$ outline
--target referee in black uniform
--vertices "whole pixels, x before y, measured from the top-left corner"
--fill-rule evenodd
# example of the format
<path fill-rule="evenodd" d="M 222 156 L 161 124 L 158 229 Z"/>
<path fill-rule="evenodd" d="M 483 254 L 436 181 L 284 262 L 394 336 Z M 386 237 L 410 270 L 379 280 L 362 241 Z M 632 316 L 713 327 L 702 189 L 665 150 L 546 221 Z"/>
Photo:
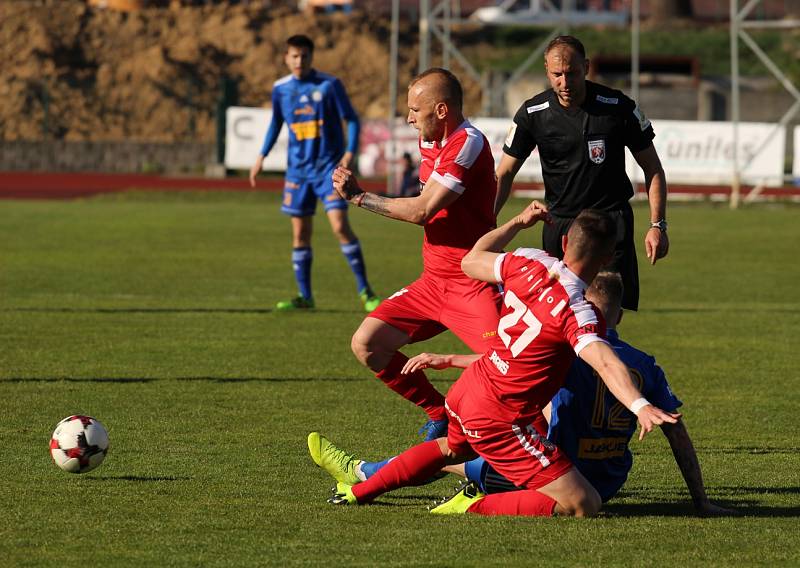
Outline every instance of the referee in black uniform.
<path fill-rule="evenodd" d="M 625 170 L 625 146 L 629 149 L 644 173 L 650 208 L 650 226 L 645 237 L 645 250 L 652 265 L 667 254 L 669 246 L 666 230 L 666 182 L 664 172 L 652 141 L 655 136 L 650 122 L 638 108 L 635 102 L 619 91 L 586 80 L 588 62 L 582 42 L 571 36 L 559 36 L 548 45 L 544 55 L 546 72 L 552 88 L 526 101 L 517 112 L 503 149 L 504 153 L 497 171 L 498 187 L 496 211 L 500 210 L 508 197 L 514 177 L 527 157 L 538 147 L 545 189 L 545 200 L 553 219 L 553 224 L 543 226 L 543 248 L 552 256 L 563 257 L 562 240 L 572 221 L 582 209 L 593 208 L 611 213 L 618 225 L 618 239 L 613 264 L 607 268 L 621 273 L 624 283 L 623 309 L 637 310 L 639 296 L 638 269 L 633 234 L 633 214 L 629 202 L 634 190 Z"/>

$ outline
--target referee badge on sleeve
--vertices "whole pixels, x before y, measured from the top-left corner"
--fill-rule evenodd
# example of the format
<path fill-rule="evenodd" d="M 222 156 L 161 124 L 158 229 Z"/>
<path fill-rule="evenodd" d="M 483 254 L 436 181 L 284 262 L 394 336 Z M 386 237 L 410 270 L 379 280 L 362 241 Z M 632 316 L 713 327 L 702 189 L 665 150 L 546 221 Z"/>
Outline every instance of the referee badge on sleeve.
<path fill-rule="evenodd" d="M 516 123 L 512 123 L 511 127 L 509 129 L 507 136 L 505 140 L 505 145 L 509 147 L 511 147 L 513 143 L 517 127 Z"/>
<path fill-rule="evenodd" d="M 605 140 L 590 140 L 588 143 L 588 148 L 590 160 L 595 163 L 600 164 L 604 162 L 606 155 Z"/>

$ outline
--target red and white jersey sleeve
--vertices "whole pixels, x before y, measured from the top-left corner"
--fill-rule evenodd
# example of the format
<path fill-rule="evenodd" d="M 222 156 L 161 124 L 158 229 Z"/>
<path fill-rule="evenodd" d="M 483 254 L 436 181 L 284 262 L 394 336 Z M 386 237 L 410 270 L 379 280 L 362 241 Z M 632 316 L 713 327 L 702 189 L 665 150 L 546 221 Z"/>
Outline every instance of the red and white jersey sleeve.
<path fill-rule="evenodd" d="M 439 145 L 435 142 L 429 142 L 425 141 L 420 138 L 419 143 L 420 160 L 419 165 L 419 178 L 422 185 L 425 184 L 433 171 L 434 165 L 440 149 Z"/>
<path fill-rule="evenodd" d="M 495 227 L 494 205 L 496 193 L 496 181 L 493 159 L 488 141 L 481 132 L 466 121 L 440 144 L 420 142 L 420 150 L 423 161 L 420 167 L 420 179 L 423 184 L 433 181 L 459 195 L 455 202 L 435 214 L 425 225 L 425 241 L 423 247 L 425 270 L 437 276 L 451 278 L 466 278 L 460 267 L 461 259 L 481 236 Z"/>
<path fill-rule="evenodd" d="M 469 177 L 470 171 L 475 165 L 478 159 L 489 145 L 481 132 L 469 125 L 465 125 L 454 133 L 444 144 L 440 153 L 435 162 L 430 178 L 459 194 L 463 194 L 465 190 L 465 184 Z"/>
<path fill-rule="evenodd" d="M 495 341 L 479 363 L 485 377 L 484 386 L 492 390 L 494 396 L 503 402 L 510 419 L 535 413 L 545 406 L 562 385 L 567 373 L 577 354 L 590 343 L 605 340 L 605 324 L 599 312 L 584 296 L 587 285 L 560 261 L 537 249 L 518 249 L 514 252 L 499 255 L 495 263 L 495 278 L 504 285 L 505 292 Z"/>

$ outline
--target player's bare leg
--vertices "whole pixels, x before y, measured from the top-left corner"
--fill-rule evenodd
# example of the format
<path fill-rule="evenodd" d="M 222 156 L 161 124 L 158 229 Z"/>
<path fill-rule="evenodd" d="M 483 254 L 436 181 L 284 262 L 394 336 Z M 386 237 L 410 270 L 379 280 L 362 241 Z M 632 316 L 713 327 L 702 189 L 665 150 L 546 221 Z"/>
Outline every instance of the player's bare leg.
<path fill-rule="evenodd" d="M 401 348 L 409 343 L 410 339 L 409 335 L 403 331 L 390 325 L 379 319 L 371 317 L 366 317 L 352 337 L 351 346 L 353 353 L 361 363 L 376 373 L 383 371 L 389 364 L 396 352 Z"/>
<path fill-rule="evenodd" d="M 565 474 L 554 481 L 538 489 L 539 492 L 555 500 L 556 504 L 554 512 L 559 515 L 582 517 L 597 515 L 602 505 L 601 497 L 595 489 L 577 469 L 574 467 Z"/>
<path fill-rule="evenodd" d="M 377 318 L 366 317 L 354 334 L 351 341 L 351 348 L 357 359 L 364 365 L 370 369 L 391 389 L 423 409 L 429 415 L 429 420 L 420 431 L 426 440 L 432 440 L 446 434 L 447 418 L 444 406 L 444 397 L 433 386 L 421 370 L 408 374 L 400 373 L 408 358 L 398 350 L 409 342 L 410 338 L 407 333 Z"/>
<path fill-rule="evenodd" d="M 341 209 L 332 209 L 326 212 L 333 234 L 336 237 L 340 244 L 346 244 L 358 239 L 357 238 L 349 222 L 349 218 L 347 214 L 347 210 Z"/>
<path fill-rule="evenodd" d="M 292 234 L 292 245 L 294 248 L 303 247 L 310 247 L 313 229 L 313 216 L 291 216 Z"/>
<path fill-rule="evenodd" d="M 366 311 L 371 312 L 380 305 L 380 300 L 372 290 L 367 280 L 366 269 L 360 243 L 350 224 L 347 209 L 331 209 L 326 212 L 333 233 L 339 242 L 341 250 L 356 279 L 357 291 Z"/>

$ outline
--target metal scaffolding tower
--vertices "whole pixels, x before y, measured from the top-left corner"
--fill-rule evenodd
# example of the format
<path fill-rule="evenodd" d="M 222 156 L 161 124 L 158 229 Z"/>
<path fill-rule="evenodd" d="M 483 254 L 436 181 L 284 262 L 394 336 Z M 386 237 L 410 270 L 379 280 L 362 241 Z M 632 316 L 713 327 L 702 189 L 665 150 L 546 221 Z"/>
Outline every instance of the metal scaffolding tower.
<path fill-rule="evenodd" d="M 800 27 L 800 20 L 790 19 L 767 21 L 755 21 L 747 19 L 753 10 L 763 0 L 748 0 L 744 7 L 739 10 L 739 0 L 730 0 L 730 42 L 731 64 L 731 118 L 733 125 L 733 181 L 731 191 L 730 207 L 735 208 L 739 206 L 741 195 L 741 172 L 748 165 L 741 163 L 738 149 L 739 135 L 740 107 L 739 39 L 743 41 L 780 83 L 796 100 L 775 126 L 775 132 L 786 126 L 789 122 L 800 110 L 800 91 L 758 45 L 747 31 L 749 29 L 788 29 Z M 747 201 L 755 199 L 763 188 L 760 184 L 748 194 Z"/>

